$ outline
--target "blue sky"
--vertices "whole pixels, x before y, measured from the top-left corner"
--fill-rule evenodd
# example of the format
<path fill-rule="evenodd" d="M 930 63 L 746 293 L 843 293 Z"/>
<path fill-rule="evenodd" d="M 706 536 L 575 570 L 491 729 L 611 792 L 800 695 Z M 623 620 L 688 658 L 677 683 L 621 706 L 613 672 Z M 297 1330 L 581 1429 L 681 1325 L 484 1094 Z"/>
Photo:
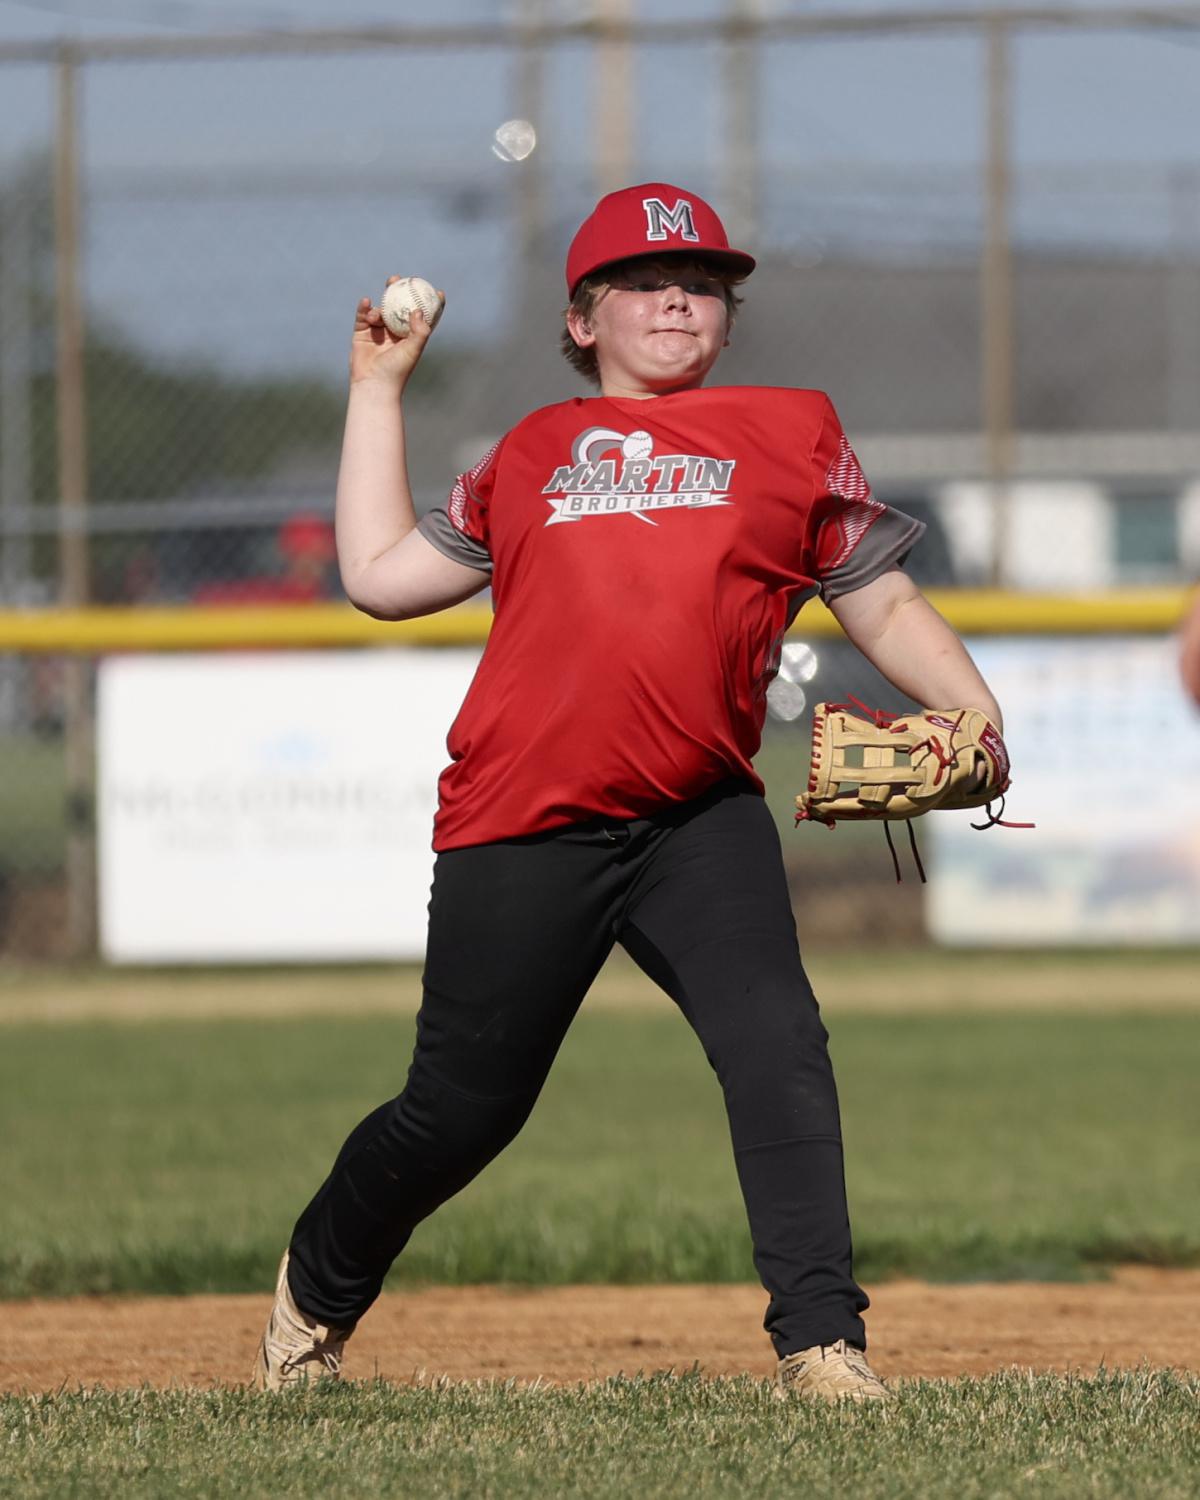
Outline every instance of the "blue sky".
<path fill-rule="evenodd" d="M 833 38 L 771 47 L 769 59 L 779 77 L 763 99 L 764 146 L 769 157 L 831 157 L 923 164 L 970 160 L 980 149 L 978 49 L 961 34 L 855 39 Z M 1196 160 L 1200 155 L 1195 103 L 1200 82 L 1200 34 L 1197 30 L 1025 32 L 1016 55 L 1015 151 L 1019 161 L 1090 162 Z M 194 91 L 221 95 L 222 117 L 207 116 L 212 139 L 202 141 L 185 109 L 178 122 L 145 134 L 127 91 L 132 70 L 105 64 L 127 108 L 100 110 L 90 144 L 96 166 L 222 160 L 231 143 L 252 144 L 264 159 L 302 159 L 338 163 L 361 154 L 357 137 L 371 135 L 371 84 L 336 86 L 325 62 L 262 64 L 264 86 L 255 101 L 238 101 L 211 76 L 245 64 L 197 64 L 198 81 L 179 83 L 189 64 L 147 70 L 142 102 Z M 269 28 L 364 24 L 413 19 L 416 7 L 306 0 L 83 0 L 0 0 L 0 43 L 76 36 L 199 35 Z M 695 130 L 717 129 L 712 54 L 704 47 L 670 54 L 663 48 L 645 48 L 640 59 L 638 136 L 677 153 Z M 450 116 L 463 133 L 487 140 L 487 107 L 502 81 L 496 54 L 477 54 L 473 65 L 427 53 L 403 74 L 404 83 L 441 130 Z M 43 128 L 47 102 L 36 69 L 7 68 L 0 75 L 4 154 Z M 648 19 L 722 14 L 724 0 L 632 0 L 635 16 Z M 488 19 L 515 9 L 496 0 L 441 0 L 435 13 L 438 24 Z M 314 97 L 336 103 L 337 127 L 311 114 L 298 128 L 294 108 L 308 76 L 316 80 Z M 837 11 L 911 9 L 897 0 L 841 0 Z M 770 15 L 826 9 L 798 0 L 760 0 Z M 548 15 L 568 17 L 586 9 L 586 0 L 545 0 Z M 544 148 L 563 153 L 579 146 L 573 132 L 547 137 Z M 939 7 L 968 15 L 980 5 L 952 1 Z M 385 53 L 379 71 L 397 78 L 396 59 Z M 569 87 L 587 70 L 563 65 Z M 448 151 L 460 144 L 456 128 L 444 142 Z"/>
<path fill-rule="evenodd" d="M 399 57 L 384 50 L 326 57 L 94 65 L 87 70 L 84 93 L 85 161 L 90 184 L 88 294 L 108 319 L 154 344 L 271 364 L 273 348 L 253 331 L 255 308 L 293 304 L 305 313 L 290 349 L 321 360 L 353 277 L 370 290 L 392 269 L 418 269 L 454 289 L 459 316 L 447 322 L 449 338 L 486 336 L 504 324 L 504 277 L 477 273 L 506 260 L 520 167 L 501 165 L 489 154 L 492 131 L 515 111 L 511 59 L 492 51 Z M 983 152 L 982 55 L 968 34 L 777 42 L 764 52 L 759 106 L 760 166 L 767 208 L 762 234 L 796 249 L 811 239 L 818 254 L 833 232 L 904 248 L 943 235 L 952 244 L 978 229 L 972 175 Z M 1090 190 L 1062 195 L 1050 184 L 1017 205 L 1020 231 L 1102 241 L 1155 244 L 1164 235 L 1162 183 L 1168 168 L 1200 168 L 1200 30 L 1026 33 L 1014 51 L 1013 155 L 1018 171 L 1062 167 L 1089 174 Z M 77 36 L 177 35 L 412 19 L 416 7 L 322 0 L 143 0 L 0 0 L 0 43 Z M 719 58 L 711 46 L 640 49 L 634 87 L 635 180 L 662 177 L 712 192 L 724 125 Z M 556 226 L 576 222 L 594 198 L 590 52 L 561 49 L 548 65 L 538 156 Z M 49 140 L 52 80 L 44 67 L 0 65 L 0 171 Z M 725 0 L 632 0 L 640 18 L 721 14 Z M 497 0 L 440 0 L 439 23 L 496 17 Z M 818 10 L 802 0 L 762 0 L 770 14 Z M 545 0 L 550 16 L 577 15 L 584 0 Z M 838 10 L 897 8 L 895 0 L 843 1 Z M 907 173 L 935 184 L 928 199 L 904 188 Z M 193 298 L 178 296 L 184 272 Z M 876 189 L 846 192 L 869 178 Z"/>

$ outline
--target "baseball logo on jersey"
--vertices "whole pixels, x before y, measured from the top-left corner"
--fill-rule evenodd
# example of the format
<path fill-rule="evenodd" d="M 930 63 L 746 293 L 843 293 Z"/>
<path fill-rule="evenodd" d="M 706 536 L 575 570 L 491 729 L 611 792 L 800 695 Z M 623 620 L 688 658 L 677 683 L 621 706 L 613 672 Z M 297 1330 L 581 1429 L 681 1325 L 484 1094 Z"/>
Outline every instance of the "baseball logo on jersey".
<path fill-rule="evenodd" d="M 730 505 L 729 492 L 737 461 L 692 454 L 655 454 L 653 436 L 642 430 L 627 434 L 596 426 L 581 433 L 572 445 L 572 461 L 557 468 L 542 492 L 553 510 L 545 526 L 603 516 L 628 515 L 655 526 L 651 513 L 671 509 L 695 509 Z"/>

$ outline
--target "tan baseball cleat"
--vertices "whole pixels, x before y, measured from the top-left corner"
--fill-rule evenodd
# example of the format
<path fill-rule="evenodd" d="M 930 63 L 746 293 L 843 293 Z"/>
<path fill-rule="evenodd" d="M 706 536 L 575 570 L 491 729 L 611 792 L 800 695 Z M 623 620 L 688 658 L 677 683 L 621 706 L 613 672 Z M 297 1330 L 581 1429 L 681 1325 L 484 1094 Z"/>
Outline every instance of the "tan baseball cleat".
<path fill-rule="evenodd" d="M 285 1251 L 279 1267 L 274 1302 L 254 1365 L 251 1382 L 261 1389 L 276 1391 L 311 1381 L 340 1378 L 343 1346 L 355 1329 L 321 1325 L 299 1310 L 293 1299 L 287 1280 L 288 1255 Z"/>
<path fill-rule="evenodd" d="M 778 1392 L 784 1396 L 828 1401 L 879 1402 L 892 1400 L 891 1394 L 869 1365 L 864 1352 L 843 1339 L 831 1344 L 814 1346 L 791 1354 L 779 1360 L 776 1379 Z"/>

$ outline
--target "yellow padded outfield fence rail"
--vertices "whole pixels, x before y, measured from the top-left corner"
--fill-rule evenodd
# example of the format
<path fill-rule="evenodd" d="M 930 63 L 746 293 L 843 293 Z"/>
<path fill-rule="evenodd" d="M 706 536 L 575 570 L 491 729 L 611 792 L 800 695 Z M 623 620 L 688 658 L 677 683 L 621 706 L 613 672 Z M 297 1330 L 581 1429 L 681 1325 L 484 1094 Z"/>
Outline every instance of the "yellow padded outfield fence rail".
<path fill-rule="evenodd" d="M 472 644 L 486 640 L 493 614 L 487 605 L 466 605 L 423 618 L 397 622 L 374 620 L 342 602 L 316 605 L 229 607 L 107 607 L 0 611 L 0 652 L 86 655 L 128 651 L 204 650 L 230 648 L 293 649 L 345 646 Z M 1170 632 L 1175 629 L 1188 604 L 1189 592 L 1181 587 L 1116 591 L 1084 596 L 1026 594 L 981 590 L 930 590 L 927 596 L 961 634 L 1113 634 Z M 798 636 L 829 637 L 840 630 L 831 613 L 816 600 L 806 607 L 792 632 Z"/>

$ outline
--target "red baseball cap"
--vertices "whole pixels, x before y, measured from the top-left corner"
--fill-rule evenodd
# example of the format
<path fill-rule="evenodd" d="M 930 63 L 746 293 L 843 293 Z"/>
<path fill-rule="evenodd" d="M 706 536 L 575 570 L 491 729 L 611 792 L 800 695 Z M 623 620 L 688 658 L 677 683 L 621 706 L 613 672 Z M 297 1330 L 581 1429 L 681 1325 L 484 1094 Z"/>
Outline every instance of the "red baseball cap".
<path fill-rule="evenodd" d="M 648 183 L 616 191 L 602 198 L 577 232 L 569 248 L 566 265 L 567 294 L 572 297 L 580 282 L 594 271 L 618 261 L 659 253 L 690 253 L 703 260 L 715 262 L 747 276 L 755 268 L 755 259 L 745 252 L 730 248 L 724 227 L 714 210 L 701 197 L 665 183 Z"/>

